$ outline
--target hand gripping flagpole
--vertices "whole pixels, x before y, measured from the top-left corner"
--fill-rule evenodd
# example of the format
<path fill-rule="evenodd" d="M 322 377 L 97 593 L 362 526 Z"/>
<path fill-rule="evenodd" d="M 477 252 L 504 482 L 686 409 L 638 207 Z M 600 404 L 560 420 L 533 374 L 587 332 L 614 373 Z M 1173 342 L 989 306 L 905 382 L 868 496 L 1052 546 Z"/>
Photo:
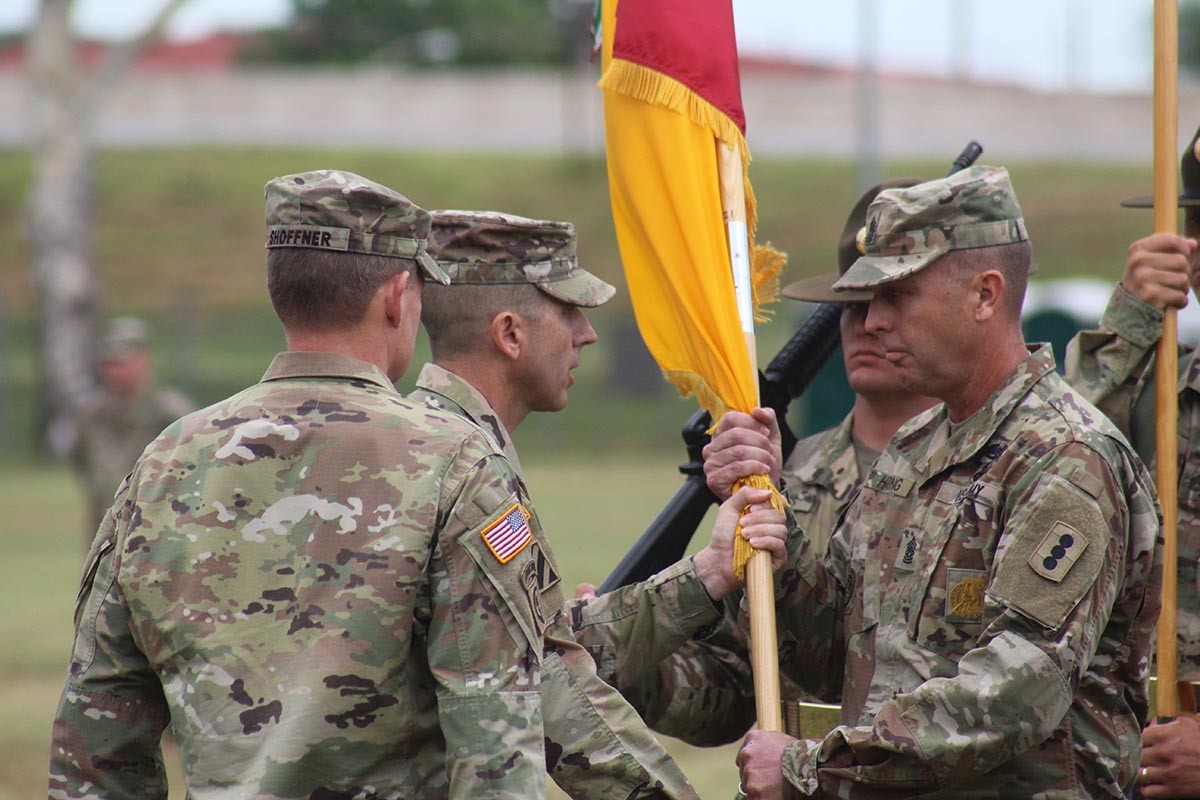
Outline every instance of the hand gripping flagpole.
<path fill-rule="evenodd" d="M 770 553 L 753 549 L 745 563 L 746 590 L 749 604 L 751 651 L 756 707 L 759 729 L 766 731 L 783 731 L 783 725 L 775 617 L 773 575 Z M 718 142 L 718 156 L 722 203 L 728 238 L 738 312 L 747 348 L 751 373 L 748 379 L 754 388 L 754 406 L 759 404 L 752 286 L 746 217 L 746 201 L 744 185 L 744 168 L 741 154 L 727 143 Z M 737 545 L 745 545 L 740 533 L 735 543 L 735 564 L 737 559 Z M 750 480 L 751 485 L 762 481 Z"/>
<path fill-rule="evenodd" d="M 1157 348 L 1156 371 L 1156 483 L 1163 514 L 1163 561 L 1162 604 L 1157 626 L 1156 662 L 1157 672 L 1156 698 L 1158 715 L 1174 716 L 1178 710 L 1176 634 L 1177 586 L 1177 381 L 1178 375 L 1176 309 L 1168 307 L 1164 314 L 1162 335 Z M 1177 147 L 1178 0 L 1155 0 L 1154 74 L 1154 228 L 1156 233 L 1178 233 Z"/>

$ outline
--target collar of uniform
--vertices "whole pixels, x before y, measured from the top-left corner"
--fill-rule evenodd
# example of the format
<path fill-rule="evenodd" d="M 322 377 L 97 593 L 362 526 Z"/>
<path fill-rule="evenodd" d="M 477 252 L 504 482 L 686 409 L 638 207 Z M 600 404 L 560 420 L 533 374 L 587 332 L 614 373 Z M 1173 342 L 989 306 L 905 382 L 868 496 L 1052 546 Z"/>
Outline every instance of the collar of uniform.
<path fill-rule="evenodd" d="M 837 425 L 798 442 L 792 456 L 801 455 L 802 460 L 790 470 L 786 463 L 784 469 L 785 477 L 789 471 L 799 483 L 819 486 L 829 492 L 839 501 L 845 499 L 861 481 L 852 442 L 852 429 L 853 411 Z"/>
<path fill-rule="evenodd" d="M 445 409 L 467 418 L 485 433 L 510 462 L 517 475 L 523 480 L 523 473 L 509 432 L 488 400 L 467 380 L 434 363 L 427 363 L 422 368 L 416 382 L 417 389 L 444 398 L 454 406 Z"/>
<path fill-rule="evenodd" d="M 374 384 L 392 392 L 396 391 L 394 385 L 376 365 L 343 354 L 321 351 L 289 351 L 276 354 L 260 382 L 300 378 L 327 378 L 347 380 L 358 380 Z"/>
<path fill-rule="evenodd" d="M 897 449 L 924 476 L 936 475 L 951 466 L 971 458 L 990 441 L 1002 423 L 1037 383 L 1056 369 L 1052 348 L 1048 343 L 1030 346 L 1030 354 L 1004 382 L 992 394 L 978 411 L 951 432 L 948 415 L 944 406 L 935 406 L 936 412 L 923 424 L 899 434 L 895 442 Z"/>

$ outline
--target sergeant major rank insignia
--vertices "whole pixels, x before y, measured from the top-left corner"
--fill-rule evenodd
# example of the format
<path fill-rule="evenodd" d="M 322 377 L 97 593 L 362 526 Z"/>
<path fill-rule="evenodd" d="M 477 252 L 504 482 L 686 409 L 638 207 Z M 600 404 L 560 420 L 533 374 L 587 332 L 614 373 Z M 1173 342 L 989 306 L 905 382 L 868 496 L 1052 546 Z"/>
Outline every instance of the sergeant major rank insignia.
<path fill-rule="evenodd" d="M 533 538 L 528 524 L 529 514 L 518 501 L 501 516 L 482 530 L 481 536 L 494 556 L 502 563 L 506 563 L 518 554 Z"/>

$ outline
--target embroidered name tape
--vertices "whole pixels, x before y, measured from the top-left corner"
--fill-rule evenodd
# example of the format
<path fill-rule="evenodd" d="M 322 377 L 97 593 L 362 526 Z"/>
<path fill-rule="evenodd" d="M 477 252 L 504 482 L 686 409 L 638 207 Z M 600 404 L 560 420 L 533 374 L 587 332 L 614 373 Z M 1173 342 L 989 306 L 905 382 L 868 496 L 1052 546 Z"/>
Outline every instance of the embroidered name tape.
<path fill-rule="evenodd" d="M 502 563 L 506 563 L 519 553 L 533 539 L 528 524 L 529 515 L 520 503 L 516 503 L 499 518 L 487 526 L 481 533 L 483 539 L 494 556 Z"/>

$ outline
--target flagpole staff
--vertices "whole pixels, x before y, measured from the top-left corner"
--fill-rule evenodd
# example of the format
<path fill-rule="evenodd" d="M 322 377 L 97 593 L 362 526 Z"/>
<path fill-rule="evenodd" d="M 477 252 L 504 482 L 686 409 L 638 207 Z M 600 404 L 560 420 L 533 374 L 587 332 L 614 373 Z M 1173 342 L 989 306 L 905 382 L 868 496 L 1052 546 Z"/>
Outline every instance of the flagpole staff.
<path fill-rule="evenodd" d="M 1157 348 L 1156 371 L 1156 484 L 1162 508 L 1164 545 L 1163 556 L 1162 604 L 1157 626 L 1156 663 L 1158 676 L 1156 694 L 1159 715 L 1174 716 L 1178 710 L 1176 633 L 1177 587 L 1177 376 L 1177 329 L 1176 308 L 1166 308 L 1164 314 L 1162 335 Z M 1155 0 L 1154 75 L 1154 227 L 1156 233 L 1178 233 L 1177 145 L 1178 0 Z"/>
<path fill-rule="evenodd" d="M 755 698 L 758 723 L 762 731 L 783 731 L 773 579 L 770 553 L 755 549 L 748 559 L 745 570 L 750 619 L 751 661 L 753 669 Z M 743 166 L 741 155 L 729 144 L 718 142 L 718 159 L 723 212 L 728 238 L 738 312 L 746 344 L 751 372 L 749 385 L 754 386 L 754 406 L 759 404 L 756 347 L 746 213 Z"/>

